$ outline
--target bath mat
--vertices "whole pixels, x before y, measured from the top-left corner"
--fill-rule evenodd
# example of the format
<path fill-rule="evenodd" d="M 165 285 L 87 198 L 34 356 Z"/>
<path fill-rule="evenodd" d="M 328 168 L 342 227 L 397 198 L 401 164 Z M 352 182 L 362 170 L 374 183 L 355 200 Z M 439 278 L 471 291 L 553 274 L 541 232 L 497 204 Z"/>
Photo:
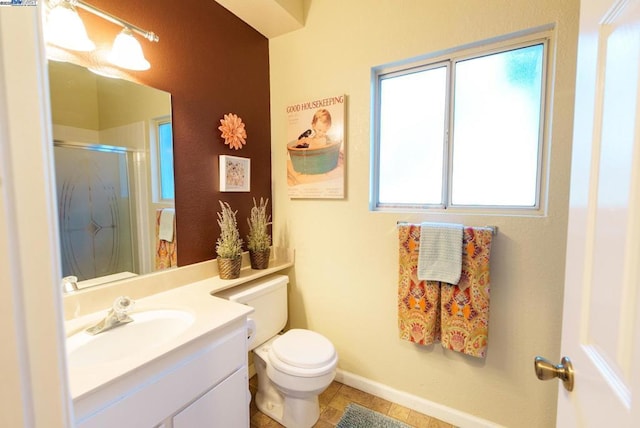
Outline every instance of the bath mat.
<path fill-rule="evenodd" d="M 410 428 L 410 426 L 392 418 L 386 416 L 379 413 L 356 404 L 351 403 L 346 408 L 342 417 L 336 426 L 336 428 Z"/>

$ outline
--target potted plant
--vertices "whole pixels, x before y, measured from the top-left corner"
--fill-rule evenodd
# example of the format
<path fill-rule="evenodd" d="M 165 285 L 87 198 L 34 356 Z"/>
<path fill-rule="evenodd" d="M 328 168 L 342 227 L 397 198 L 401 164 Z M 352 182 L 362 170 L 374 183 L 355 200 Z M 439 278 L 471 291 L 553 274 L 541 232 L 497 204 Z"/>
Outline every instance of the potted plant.
<path fill-rule="evenodd" d="M 268 266 L 270 253 L 271 237 L 268 232 L 268 226 L 270 223 L 271 217 L 267 215 L 266 211 L 268 202 L 268 199 L 264 200 L 261 197 L 259 206 L 253 197 L 253 206 L 251 209 L 250 216 L 247 220 L 249 227 L 249 233 L 247 237 L 248 247 L 252 269 L 266 269 Z"/>
<path fill-rule="evenodd" d="M 233 211 L 228 203 L 219 201 L 222 211 L 217 213 L 218 219 L 218 223 L 221 229 L 220 236 L 217 240 L 216 247 L 219 275 L 221 279 L 231 279 L 238 278 L 240 274 L 242 247 L 242 242 L 237 225 L 236 217 L 237 211 Z"/>

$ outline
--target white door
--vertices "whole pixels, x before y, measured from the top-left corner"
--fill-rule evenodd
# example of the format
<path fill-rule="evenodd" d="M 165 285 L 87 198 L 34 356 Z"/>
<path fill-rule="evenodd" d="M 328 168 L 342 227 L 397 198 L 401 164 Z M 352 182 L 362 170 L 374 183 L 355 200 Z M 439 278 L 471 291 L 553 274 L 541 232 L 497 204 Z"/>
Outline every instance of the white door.
<path fill-rule="evenodd" d="M 562 345 L 562 355 L 570 358 L 573 364 L 575 383 L 572 393 L 559 386 L 557 427 L 640 427 L 640 134 L 640 0 L 583 0 L 581 4 L 571 185 Z"/>

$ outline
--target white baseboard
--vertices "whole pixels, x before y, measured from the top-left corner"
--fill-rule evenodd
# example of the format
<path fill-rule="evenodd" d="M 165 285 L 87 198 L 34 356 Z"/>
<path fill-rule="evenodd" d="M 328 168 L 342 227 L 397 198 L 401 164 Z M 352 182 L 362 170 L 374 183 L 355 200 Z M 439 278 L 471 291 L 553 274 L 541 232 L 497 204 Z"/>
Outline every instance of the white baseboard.
<path fill-rule="evenodd" d="M 335 380 L 341 383 L 403 406 L 419 412 L 436 418 L 458 427 L 471 428 L 502 428 L 502 426 L 492 422 L 422 398 L 405 392 L 394 389 L 388 386 L 349 372 L 341 369 L 337 369 Z M 256 373 L 252 362 L 249 366 L 249 379 Z"/>
<path fill-rule="evenodd" d="M 337 368 L 335 380 L 346 385 L 374 395 L 424 414 L 434 417 L 458 427 L 471 428 L 497 428 L 501 427 L 500 425 L 460 411 L 390 387 L 349 372 Z"/>

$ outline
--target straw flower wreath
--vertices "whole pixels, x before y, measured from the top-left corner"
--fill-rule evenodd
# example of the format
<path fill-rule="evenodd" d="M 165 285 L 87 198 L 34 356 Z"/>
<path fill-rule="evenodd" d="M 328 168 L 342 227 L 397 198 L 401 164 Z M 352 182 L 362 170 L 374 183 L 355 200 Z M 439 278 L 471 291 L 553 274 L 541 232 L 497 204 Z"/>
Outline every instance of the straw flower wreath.
<path fill-rule="evenodd" d="M 224 115 L 224 118 L 220 120 L 221 124 L 218 128 L 222 133 L 222 138 L 224 138 L 224 143 L 233 149 L 237 150 L 242 148 L 246 143 L 247 134 L 245 128 L 245 124 L 243 123 L 241 118 L 234 114 L 230 113 Z"/>

